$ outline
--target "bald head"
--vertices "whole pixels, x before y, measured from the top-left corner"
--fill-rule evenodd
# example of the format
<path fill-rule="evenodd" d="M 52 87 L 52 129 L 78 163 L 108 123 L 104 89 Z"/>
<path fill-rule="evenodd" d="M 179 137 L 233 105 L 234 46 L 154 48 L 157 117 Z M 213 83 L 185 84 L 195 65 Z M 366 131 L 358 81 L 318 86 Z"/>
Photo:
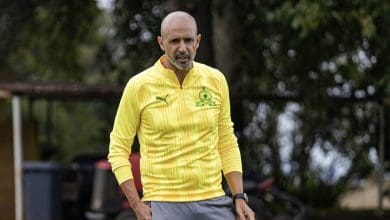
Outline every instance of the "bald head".
<path fill-rule="evenodd" d="M 162 59 L 162 62 L 165 67 L 172 70 L 176 73 L 184 77 L 187 73 L 192 67 L 195 56 L 201 39 L 201 35 L 197 33 L 197 28 L 195 19 L 189 14 L 185 12 L 180 11 L 176 11 L 169 14 L 164 18 L 161 24 L 161 36 L 156 37 L 162 51 L 165 53 L 164 59 Z M 184 78 L 179 79 L 181 82 Z"/>
<path fill-rule="evenodd" d="M 184 22 L 191 26 L 195 32 L 194 34 L 197 34 L 197 25 L 195 20 L 189 13 L 182 11 L 176 11 L 170 13 L 162 20 L 160 32 L 161 36 L 164 37 L 169 29 L 177 23 L 180 22 Z"/>

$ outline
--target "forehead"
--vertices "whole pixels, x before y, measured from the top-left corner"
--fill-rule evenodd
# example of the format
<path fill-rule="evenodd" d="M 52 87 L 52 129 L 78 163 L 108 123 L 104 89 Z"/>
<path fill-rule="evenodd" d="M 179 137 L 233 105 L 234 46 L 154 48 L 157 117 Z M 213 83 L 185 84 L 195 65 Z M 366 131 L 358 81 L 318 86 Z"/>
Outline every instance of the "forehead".
<path fill-rule="evenodd" d="M 167 30 L 163 36 L 161 37 L 168 39 L 185 38 L 196 38 L 196 33 L 194 30 L 187 28 L 174 28 Z"/>
<path fill-rule="evenodd" d="M 170 19 L 166 20 L 162 26 L 161 30 L 162 34 L 161 32 L 162 37 L 170 37 L 168 38 L 175 37 L 195 37 L 197 34 L 197 30 L 196 23 L 192 20 L 187 17 L 179 16 L 175 16 L 177 17 L 173 17 Z"/>

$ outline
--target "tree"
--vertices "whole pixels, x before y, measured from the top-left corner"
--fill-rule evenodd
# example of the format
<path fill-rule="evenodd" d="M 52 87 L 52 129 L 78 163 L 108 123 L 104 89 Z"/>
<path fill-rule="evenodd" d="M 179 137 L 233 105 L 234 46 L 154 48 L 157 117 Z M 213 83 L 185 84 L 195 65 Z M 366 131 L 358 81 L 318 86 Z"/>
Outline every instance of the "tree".
<path fill-rule="evenodd" d="M 14 74 L 13 79 L 55 79 L 60 80 L 75 79 L 81 82 L 84 74 L 88 73 L 79 60 L 84 59 L 83 48 L 96 43 L 95 33 L 96 25 L 95 21 L 99 13 L 95 1 L 71 1 L 15 1 L 11 2 L 1 1 L 1 16 L 2 23 L 0 31 L 4 39 L 1 46 L 1 72 Z"/>
<path fill-rule="evenodd" d="M 290 159 L 292 164 L 289 171 L 278 179 L 290 182 L 298 178 L 301 195 L 308 195 L 313 186 L 321 186 L 342 184 L 351 177 L 365 175 L 373 165 L 368 158 L 369 149 L 378 146 L 377 113 L 377 105 L 372 103 L 335 103 L 327 97 L 332 96 L 359 98 L 376 97 L 384 97 L 389 95 L 389 67 L 383 63 L 389 62 L 389 45 L 386 40 L 390 33 L 385 26 L 389 24 L 389 3 L 380 2 L 336 2 L 319 0 L 310 1 L 235 1 L 236 17 L 241 23 L 239 34 L 243 33 L 235 44 L 240 65 L 236 74 L 240 77 L 233 86 L 236 91 L 250 93 L 254 91 L 263 94 L 271 94 L 293 96 L 301 99 L 294 111 L 289 110 L 290 104 L 276 106 L 272 103 L 263 103 L 254 109 L 252 102 L 247 105 L 255 114 L 250 123 L 256 123 L 247 134 L 248 138 L 258 133 L 263 134 L 253 140 L 252 149 L 247 149 L 252 156 L 256 151 L 261 153 L 260 158 L 267 152 L 279 153 L 283 145 L 274 139 L 281 139 L 277 132 L 268 133 L 267 129 L 273 128 L 278 121 L 273 115 L 277 112 L 282 113 L 288 111 L 293 115 L 296 127 L 289 140 L 293 146 Z M 324 153 L 338 152 L 339 158 L 343 155 L 351 160 L 351 164 L 343 179 L 333 180 L 330 172 L 312 167 L 314 149 L 321 149 Z M 256 114 L 262 104 L 273 110 L 264 113 L 269 118 L 258 122 Z M 282 166 L 271 164 L 271 172 L 279 176 Z M 335 199 L 339 192 L 329 193 Z M 329 174 L 324 176 L 324 172 Z"/>
<path fill-rule="evenodd" d="M 390 4 L 386 1 L 331 1 L 327 0 L 303 1 L 271 1 L 261 0 L 239 1 L 204 1 L 192 0 L 180 1 L 138 0 L 134 1 L 116 0 L 112 11 L 100 11 L 93 1 L 19 1 L 8 3 L 0 1 L 0 33 L 4 40 L 0 42 L 0 73 L 13 73 L 12 77 L 2 74 L 0 78 L 55 80 L 72 80 L 90 83 L 113 83 L 123 86 L 131 76 L 153 64 L 162 53 L 156 42 L 161 20 L 168 11 L 177 9 L 187 11 L 199 20 L 199 30 L 202 35 L 202 45 L 197 56 L 198 60 L 216 66 L 224 72 L 231 85 L 233 119 L 245 161 L 249 161 L 257 172 L 276 176 L 279 183 L 316 206 L 332 206 L 349 180 L 367 175 L 377 165 L 369 158 L 378 146 L 378 102 L 390 94 L 390 47 L 388 41 L 390 34 Z M 95 116 L 110 121 L 113 116 L 113 109 L 100 107 Z M 109 122 L 99 125 L 100 133 L 92 134 L 85 131 L 86 140 L 108 133 Z M 67 106 L 59 106 L 65 122 L 76 111 Z M 330 160 L 331 164 L 315 163 L 321 153 L 323 160 Z M 260 94 L 261 100 L 250 99 L 250 94 Z M 102 145 L 107 139 L 96 138 Z M 238 94 L 245 98 L 237 101 Z M 388 127 L 389 117 L 386 113 L 386 122 Z M 346 166 L 341 172 L 339 166 Z"/>
<path fill-rule="evenodd" d="M 90 63 L 95 63 L 94 52 L 99 45 L 102 36 L 98 34 L 98 17 L 101 12 L 97 7 L 95 1 L 77 1 L 73 0 L 53 1 L 8 1 L 0 0 L 0 34 L 2 38 L 0 45 L 0 80 L 41 81 L 66 81 L 89 82 L 98 75 Z M 25 112 L 24 116 L 25 120 L 37 120 L 40 132 L 39 138 L 44 152 L 55 151 L 54 157 L 45 157 L 46 153 L 41 154 L 43 159 L 54 159 L 62 162 L 66 162 L 79 153 L 95 150 L 107 138 L 103 127 L 109 127 L 101 119 L 105 112 L 96 110 L 96 108 L 105 109 L 99 104 L 66 103 L 49 100 L 43 101 L 38 100 L 27 100 L 23 103 Z M 103 129 L 105 136 L 101 135 Z"/>

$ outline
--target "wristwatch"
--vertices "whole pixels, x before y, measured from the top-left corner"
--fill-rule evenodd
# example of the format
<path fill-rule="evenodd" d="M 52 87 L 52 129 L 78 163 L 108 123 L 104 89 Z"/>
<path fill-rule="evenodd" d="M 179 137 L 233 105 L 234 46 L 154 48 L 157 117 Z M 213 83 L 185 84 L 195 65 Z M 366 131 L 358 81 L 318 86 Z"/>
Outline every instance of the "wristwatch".
<path fill-rule="evenodd" d="M 247 204 L 249 202 L 248 197 L 246 193 L 236 193 L 238 194 L 233 195 L 232 200 L 233 198 L 233 203 L 235 203 L 235 200 L 239 199 L 243 199 Z"/>

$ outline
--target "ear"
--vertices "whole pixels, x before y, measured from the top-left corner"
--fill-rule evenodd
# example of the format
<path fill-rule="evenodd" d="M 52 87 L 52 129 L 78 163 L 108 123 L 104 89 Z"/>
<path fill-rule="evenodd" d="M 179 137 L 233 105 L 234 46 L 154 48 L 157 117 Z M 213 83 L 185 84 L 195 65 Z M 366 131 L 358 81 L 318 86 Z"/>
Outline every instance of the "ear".
<path fill-rule="evenodd" d="M 162 37 L 160 36 L 158 36 L 157 39 L 159 45 L 162 51 L 165 51 Z"/>
<path fill-rule="evenodd" d="M 197 40 L 196 44 L 196 48 L 197 50 L 200 44 L 201 38 L 201 34 L 198 34 L 196 37 L 196 42 Z"/>

